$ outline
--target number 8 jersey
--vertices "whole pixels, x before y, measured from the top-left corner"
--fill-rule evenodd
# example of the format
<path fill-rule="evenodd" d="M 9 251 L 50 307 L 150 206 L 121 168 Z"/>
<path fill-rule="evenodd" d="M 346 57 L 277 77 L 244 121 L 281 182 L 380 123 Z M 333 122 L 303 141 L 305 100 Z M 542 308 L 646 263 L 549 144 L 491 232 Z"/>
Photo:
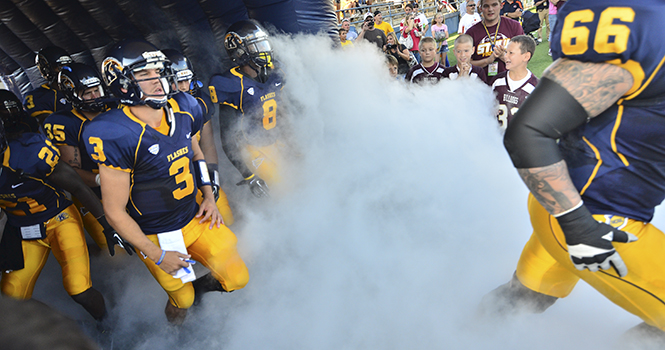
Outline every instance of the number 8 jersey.
<path fill-rule="evenodd" d="M 583 62 L 607 63 L 619 66 L 631 73 L 634 83 L 631 89 L 612 106 L 560 140 L 559 147 L 568 166 L 571 178 L 584 200 L 585 204 L 593 214 L 612 214 L 647 222 L 651 220 L 655 207 L 665 199 L 665 77 L 665 38 L 656 31 L 665 17 L 665 0 L 645 0 L 630 2 L 614 0 L 570 0 L 558 14 L 551 45 L 554 58 L 568 58 Z"/>
<path fill-rule="evenodd" d="M 238 141 L 258 147 L 274 144 L 277 139 L 279 126 L 278 104 L 281 103 L 280 94 L 283 87 L 283 81 L 279 69 L 273 69 L 265 83 L 258 82 L 242 74 L 238 66 L 223 74 L 213 76 L 210 81 L 210 97 L 213 103 L 218 103 L 222 105 L 227 105 L 241 112 L 241 120 L 228 123 L 236 127 Z"/>
<path fill-rule="evenodd" d="M 139 225 L 145 234 L 155 234 L 180 229 L 189 223 L 195 215 L 198 209 L 196 201 L 196 182 L 193 177 L 192 159 L 193 155 L 191 139 L 201 127 L 202 117 L 200 108 L 195 99 L 188 95 L 180 93 L 169 100 L 164 110 L 168 111 L 169 116 L 162 120 L 162 126 L 166 127 L 165 123 L 169 123 L 166 134 L 152 128 L 133 115 L 128 106 L 106 112 L 98 116 L 85 127 L 83 135 L 88 154 L 98 165 L 130 173 L 130 194 L 127 208 L 130 215 Z"/>

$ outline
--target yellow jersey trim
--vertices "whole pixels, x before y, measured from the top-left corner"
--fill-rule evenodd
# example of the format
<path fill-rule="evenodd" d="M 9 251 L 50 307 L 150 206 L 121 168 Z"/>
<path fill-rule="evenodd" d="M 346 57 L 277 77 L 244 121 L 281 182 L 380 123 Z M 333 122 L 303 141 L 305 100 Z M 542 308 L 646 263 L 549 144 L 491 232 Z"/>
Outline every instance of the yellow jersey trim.
<path fill-rule="evenodd" d="M 240 101 L 239 106 L 240 112 L 244 114 L 243 107 L 243 101 L 244 81 L 244 75 L 239 71 L 240 67 L 239 66 L 234 68 L 230 70 L 230 72 L 240 78 L 240 83 L 241 87 L 240 94 Z M 238 109 L 238 107 L 235 108 Z"/>
<path fill-rule="evenodd" d="M 624 107 L 623 105 L 619 105 L 618 108 L 617 116 L 615 122 L 611 135 L 611 145 L 612 149 L 617 155 L 621 160 L 625 166 L 629 166 L 630 165 L 624 155 L 619 152 L 618 153 L 616 142 L 616 134 L 620 125 L 622 118 Z"/>
<path fill-rule="evenodd" d="M 583 137 L 583 141 L 591 148 L 595 155 L 597 160 L 596 166 L 594 168 L 587 182 L 584 186 L 580 192 L 580 195 L 583 195 L 584 193 L 590 185 L 595 177 L 599 169 L 603 162 L 601 158 L 600 153 L 596 147 L 591 143 L 589 141 L 586 137 Z"/>
<path fill-rule="evenodd" d="M 660 70 L 665 62 L 665 55 L 661 60 L 658 65 L 654 71 L 647 80 L 642 87 L 640 87 L 637 91 L 623 99 L 624 100 L 628 100 L 632 99 L 636 97 L 649 85 L 656 75 Z M 632 61 L 629 61 L 625 63 L 627 64 Z M 628 69 L 631 73 L 632 74 L 633 72 Z M 644 72 L 641 73 L 644 75 Z M 624 68 L 626 67 L 621 66 Z M 629 93 L 631 92 L 630 90 Z"/>

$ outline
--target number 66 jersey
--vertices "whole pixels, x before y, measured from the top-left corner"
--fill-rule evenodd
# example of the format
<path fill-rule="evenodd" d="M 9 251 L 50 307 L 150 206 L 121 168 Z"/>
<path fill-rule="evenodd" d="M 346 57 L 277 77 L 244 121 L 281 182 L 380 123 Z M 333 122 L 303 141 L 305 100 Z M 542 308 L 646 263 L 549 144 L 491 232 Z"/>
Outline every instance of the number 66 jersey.
<path fill-rule="evenodd" d="M 83 137 L 88 154 L 99 165 L 130 173 L 130 193 L 127 208 L 130 215 L 139 225 L 145 234 L 155 234 L 180 229 L 190 222 L 198 210 L 196 199 L 197 187 L 193 175 L 192 161 L 193 153 L 191 139 L 201 127 L 202 118 L 200 108 L 194 98 L 180 92 L 174 96 L 163 109 L 167 115 L 163 118 L 161 127 L 156 130 L 142 121 L 132 114 L 129 107 L 111 110 L 98 116 L 84 128 Z"/>
<path fill-rule="evenodd" d="M 559 147 L 567 164 L 572 179 L 589 210 L 595 214 L 611 214 L 649 222 L 653 215 L 655 207 L 665 199 L 665 69 L 665 37 L 653 29 L 660 28 L 665 14 L 665 0 L 645 0 L 630 2 L 615 0 L 570 0 L 558 14 L 551 45 L 554 58 L 566 58 L 583 62 L 609 63 L 623 68 L 632 74 L 634 83 L 628 92 L 612 106 L 560 140 Z"/>

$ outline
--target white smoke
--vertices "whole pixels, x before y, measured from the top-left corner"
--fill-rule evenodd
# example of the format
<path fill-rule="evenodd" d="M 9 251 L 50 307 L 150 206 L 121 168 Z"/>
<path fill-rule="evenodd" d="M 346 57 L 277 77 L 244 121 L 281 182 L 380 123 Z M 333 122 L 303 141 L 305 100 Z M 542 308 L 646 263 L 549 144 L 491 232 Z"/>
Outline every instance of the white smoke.
<path fill-rule="evenodd" d="M 116 321 L 115 348 L 155 349 L 171 348 L 236 349 L 545 349 L 610 347 L 623 332 L 641 320 L 623 311 L 581 282 L 569 298 L 561 300 L 543 314 L 503 320 L 483 320 L 476 317 L 476 308 L 482 296 L 510 279 L 522 249 L 531 232 L 526 206 L 527 191 L 507 157 L 492 111 L 494 101 L 489 88 L 477 82 L 444 81 L 434 86 L 409 86 L 389 78 L 383 55 L 369 45 L 358 45 L 352 50 L 334 49 L 324 36 L 276 37 L 273 43 L 286 75 L 285 93 L 290 105 L 294 140 L 301 153 L 285 185 L 289 190 L 268 200 L 251 199 L 247 188 L 236 188 L 232 179 L 226 189 L 239 220 L 232 228 L 239 238 L 239 249 L 249 268 L 251 280 L 245 289 L 228 294 L 207 294 L 200 306 L 193 308 L 180 330 L 167 325 L 163 312 L 167 297 L 138 259 L 119 259 L 111 268 L 98 266 L 111 259 L 93 258 L 93 280 L 109 301 L 110 316 Z M 61 281 L 50 279 L 38 285 L 35 296 L 82 320 L 91 319 L 69 298 L 53 292 Z M 53 277 L 59 269 L 51 263 L 48 271 Z M 235 174 L 234 168 L 223 172 Z"/>

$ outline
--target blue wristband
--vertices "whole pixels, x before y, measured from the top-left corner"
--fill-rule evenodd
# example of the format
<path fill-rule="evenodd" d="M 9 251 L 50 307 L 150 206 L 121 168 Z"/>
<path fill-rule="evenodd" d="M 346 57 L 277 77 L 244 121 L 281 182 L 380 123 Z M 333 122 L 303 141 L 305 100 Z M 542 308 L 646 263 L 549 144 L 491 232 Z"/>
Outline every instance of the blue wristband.
<path fill-rule="evenodd" d="M 165 256 L 166 251 L 162 250 L 162 253 L 159 259 L 156 263 L 156 265 L 160 265 L 162 263 Z"/>

